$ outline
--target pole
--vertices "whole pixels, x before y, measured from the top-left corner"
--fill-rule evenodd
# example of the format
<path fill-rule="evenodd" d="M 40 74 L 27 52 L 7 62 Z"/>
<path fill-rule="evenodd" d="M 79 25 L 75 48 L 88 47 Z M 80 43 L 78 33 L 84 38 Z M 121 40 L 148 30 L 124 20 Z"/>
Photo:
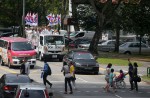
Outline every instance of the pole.
<path fill-rule="evenodd" d="M 22 34 L 23 32 L 22 36 L 25 37 L 25 0 L 23 0 L 23 9 L 22 22 Z"/>
<path fill-rule="evenodd" d="M 70 46 L 69 48 L 70 41 L 69 43 L 70 39 L 70 23 L 68 26 L 69 31 L 68 29 L 69 33 L 68 31 L 68 40 L 69 38 L 68 43 L 68 53 L 69 51 Z"/>

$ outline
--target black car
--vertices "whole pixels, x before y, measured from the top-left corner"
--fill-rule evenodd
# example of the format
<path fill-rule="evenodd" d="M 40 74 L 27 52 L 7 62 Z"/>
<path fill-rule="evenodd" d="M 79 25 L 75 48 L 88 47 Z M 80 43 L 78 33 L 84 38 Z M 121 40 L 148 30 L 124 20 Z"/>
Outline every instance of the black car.
<path fill-rule="evenodd" d="M 70 64 L 70 62 L 74 62 L 73 63 L 75 67 L 75 73 L 85 72 L 87 73 L 91 73 L 98 74 L 99 72 L 99 63 L 97 63 L 97 62 L 93 56 L 89 51 L 81 50 L 73 50 L 69 51 L 65 56 L 64 55 L 63 62 L 67 62 L 65 63 Z"/>
<path fill-rule="evenodd" d="M 2 75 L 2 77 L 0 79 L 0 96 L 1 94 L 0 98 L 12 98 L 13 97 L 18 86 L 18 85 L 27 83 L 31 83 L 34 81 L 28 77 L 30 76 L 18 74 L 15 74 L 11 73 L 13 74 L 9 73 L 11 74 L 6 74 Z"/>

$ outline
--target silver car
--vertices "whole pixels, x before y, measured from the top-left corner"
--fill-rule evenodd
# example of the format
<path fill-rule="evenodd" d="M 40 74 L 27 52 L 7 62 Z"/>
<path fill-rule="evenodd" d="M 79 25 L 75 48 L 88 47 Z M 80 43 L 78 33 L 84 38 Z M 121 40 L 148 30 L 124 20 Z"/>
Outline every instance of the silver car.
<path fill-rule="evenodd" d="M 48 90 L 45 85 L 38 83 L 29 83 L 31 84 L 19 85 L 18 87 L 14 98 L 51 98 L 49 97 L 53 95 L 52 91 L 51 93 L 48 93 Z"/>
<path fill-rule="evenodd" d="M 130 54 L 138 54 L 139 52 L 140 46 L 140 42 L 127 42 L 119 46 L 119 53 Z M 141 53 L 144 54 L 149 54 L 150 52 L 150 47 L 143 43 L 141 43 Z"/>

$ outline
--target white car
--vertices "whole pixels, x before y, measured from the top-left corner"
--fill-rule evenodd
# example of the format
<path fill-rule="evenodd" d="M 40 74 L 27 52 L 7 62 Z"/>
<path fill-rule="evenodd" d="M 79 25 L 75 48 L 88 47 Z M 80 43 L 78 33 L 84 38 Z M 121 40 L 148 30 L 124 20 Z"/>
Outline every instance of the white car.
<path fill-rule="evenodd" d="M 128 54 L 138 54 L 139 52 L 140 46 L 140 42 L 127 42 L 119 46 L 119 53 Z M 146 54 L 150 53 L 150 47 L 143 43 L 141 43 L 141 52 L 142 54 Z"/>

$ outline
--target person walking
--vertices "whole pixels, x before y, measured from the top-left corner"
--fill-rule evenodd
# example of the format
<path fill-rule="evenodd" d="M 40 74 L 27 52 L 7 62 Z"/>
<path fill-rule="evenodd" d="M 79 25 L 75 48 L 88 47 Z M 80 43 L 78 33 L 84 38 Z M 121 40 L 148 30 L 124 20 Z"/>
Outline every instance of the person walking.
<path fill-rule="evenodd" d="M 112 64 L 110 63 L 109 63 L 106 68 L 105 75 L 106 86 L 104 88 L 108 93 L 109 90 L 109 75 L 111 71 Z"/>
<path fill-rule="evenodd" d="M 133 80 L 135 87 L 136 91 L 138 91 L 138 89 L 137 78 L 138 76 L 138 69 L 137 68 L 138 66 L 136 62 L 134 62 L 133 67 Z"/>
<path fill-rule="evenodd" d="M 74 89 L 76 89 L 76 85 L 75 80 L 76 80 L 75 73 L 75 68 L 73 62 L 70 62 L 70 67 L 71 79 Z"/>
<path fill-rule="evenodd" d="M 133 90 L 133 66 L 131 62 L 130 63 L 130 59 L 128 59 L 129 63 L 128 66 L 129 66 L 127 75 L 128 73 L 129 75 L 129 77 L 130 87 L 131 85 L 130 90 Z"/>
<path fill-rule="evenodd" d="M 113 92 L 116 92 L 116 88 L 114 79 L 116 75 L 114 73 L 114 69 L 111 69 L 111 71 L 109 75 L 109 85 L 108 89 L 109 91 L 109 87 L 113 87 Z"/>
<path fill-rule="evenodd" d="M 52 83 L 51 83 L 47 80 L 47 76 L 50 75 L 51 75 L 51 69 L 46 60 L 44 60 L 44 67 L 42 71 L 43 71 L 42 74 L 43 82 L 46 87 L 46 83 L 48 83 L 50 85 L 50 89 L 52 87 Z"/>
<path fill-rule="evenodd" d="M 21 65 L 20 70 L 20 74 L 26 74 L 25 71 L 25 64 L 24 60 L 22 60 L 20 61 Z"/>
<path fill-rule="evenodd" d="M 30 71 L 30 66 L 27 58 L 23 58 L 25 59 L 21 60 L 21 63 L 20 74 L 24 74 L 29 75 Z"/>
<path fill-rule="evenodd" d="M 67 94 L 67 84 L 68 84 L 70 89 L 70 93 L 68 94 L 72 94 L 74 92 L 72 91 L 71 78 L 70 69 L 67 63 L 65 62 L 64 61 L 63 66 L 61 70 L 62 73 L 63 71 L 65 78 L 65 90 L 64 94 Z"/>

